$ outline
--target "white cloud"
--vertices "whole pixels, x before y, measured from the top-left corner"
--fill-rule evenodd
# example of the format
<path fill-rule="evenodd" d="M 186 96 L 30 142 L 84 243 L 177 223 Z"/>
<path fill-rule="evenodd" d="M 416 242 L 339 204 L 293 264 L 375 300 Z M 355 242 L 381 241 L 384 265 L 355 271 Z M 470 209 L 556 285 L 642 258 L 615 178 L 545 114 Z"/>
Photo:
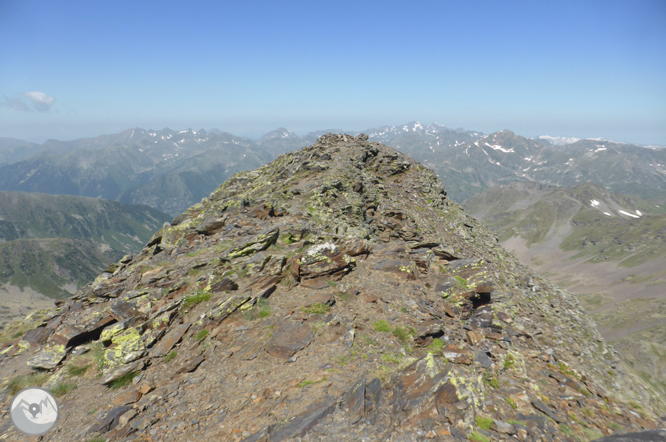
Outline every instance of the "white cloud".
<path fill-rule="evenodd" d="M 40 112 L 45 112 L 49 110 L 55 101 L 55 97 L 48 97 L 45 93 L 36 91 L 30 92 L 24 92 L 23 94 L 26 98 L 32 102 L 36 110 Z"/>

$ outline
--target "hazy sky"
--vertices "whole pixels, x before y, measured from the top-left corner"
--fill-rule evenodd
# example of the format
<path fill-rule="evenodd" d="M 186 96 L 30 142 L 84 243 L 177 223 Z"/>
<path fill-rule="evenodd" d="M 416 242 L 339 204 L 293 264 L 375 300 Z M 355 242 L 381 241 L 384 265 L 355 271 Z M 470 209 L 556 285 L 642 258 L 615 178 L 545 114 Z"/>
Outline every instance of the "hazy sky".
<path fill-rule="evenodd" d="M 202 2 L 94 1 L 47 2 L 22 0 L 0 0 L 0 135 L 43 142 L 46 138 L 68 139 L 112 133 L 137 126 L 147 129 L 219 128 L 237 135 L 256 137 L 281 125 L 301 135 L 311 130 L 333 128 L 356 130 L 413 121 L 491 132 L 507 128 L 525 136 L 547 135 L 608 138 L 627 142 L 666 144 L 666 3 L 662 1 L 430 1 L 265 1 Z"/>

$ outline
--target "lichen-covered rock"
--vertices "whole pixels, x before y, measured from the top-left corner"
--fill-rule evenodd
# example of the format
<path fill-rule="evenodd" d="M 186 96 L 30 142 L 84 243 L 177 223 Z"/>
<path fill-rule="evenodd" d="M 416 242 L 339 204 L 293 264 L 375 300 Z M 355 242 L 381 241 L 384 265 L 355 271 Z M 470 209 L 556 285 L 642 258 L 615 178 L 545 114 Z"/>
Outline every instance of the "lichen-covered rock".
<path fill-rule="evenodd" d="M 33 356 L 27 361 L 27 365 L 35 369 L 41 369 L 52 370 L 63 360 L 67 353 L 67 350 L 64 345 L 54 344 L 46 344 L 43 349 Z"/>
<path fill-rule="evenodd" d="M 104 353 L 105 364 L 109 367 L 113 367 L 132 362 L 142 357 L 146 351 L 146 346 L 142 336 L 142 330 L 138 327 L 132 327 L 116 334 L 110 338 L 111 342 L 111 346 Z"/>

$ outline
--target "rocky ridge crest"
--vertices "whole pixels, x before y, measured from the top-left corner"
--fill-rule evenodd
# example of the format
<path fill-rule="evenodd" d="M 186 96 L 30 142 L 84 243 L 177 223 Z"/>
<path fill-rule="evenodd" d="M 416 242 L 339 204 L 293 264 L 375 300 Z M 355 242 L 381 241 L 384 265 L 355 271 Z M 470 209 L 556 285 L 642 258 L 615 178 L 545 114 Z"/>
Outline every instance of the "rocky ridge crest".
<path fill-rule="evenodd" d="M 572 296 L 536 275 L 497 244 L 497 239 L 448 199 L 436 174 L 395 150 L 360 136 L 326 134 L 312 146 L 283 155 L 256 170 L 236 174 L 200 203 L 193 206 L 155 234 L 139 255 L 127 256 L 54 310 L 38 312 L 3 329 L 0 368 L 8 393 L 20 386 L 40 384 L 60 394 L 61 417 L 57 427 L 45 440 L 84 440 L 99 435 L 111 440 L 173 440 L 202 439 L 245 441 L 434 440 L 504 440 L 514 436 L 520 441 L 589 439 L 613 433 L 657 428 L 662 407 L 640 380 L 629 375 Z M 5 416 L 0 424 L 10 438 L 18 435 Z"/>

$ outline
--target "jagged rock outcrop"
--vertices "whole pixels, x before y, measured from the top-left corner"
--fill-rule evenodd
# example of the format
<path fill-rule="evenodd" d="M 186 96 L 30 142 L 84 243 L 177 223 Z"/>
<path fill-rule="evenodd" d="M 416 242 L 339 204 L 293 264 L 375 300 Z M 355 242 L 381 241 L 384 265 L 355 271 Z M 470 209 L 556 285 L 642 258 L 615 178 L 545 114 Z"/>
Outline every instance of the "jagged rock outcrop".
<path fill-rule="evenodd" d="M 53 311 L 37 313 L 4 329 L 0 368 L 9 393 L 24 385 L 43 383 L 60 395 L 61 418 L 48 440 L 84 440 L 100 435 L 110 440 L 228 440 L 232 441 L 339 440 L 498 440 L 541 441 L 591 439 L 615 433 L 651 430 L 665 424 L 658 419 L 664 409 L 641 381 L 630 376 L 572 296 L 534 274 L 498 245 L 496 238 L 449 200 L 436 174 L 392 149 L 367 140 L 367 136 L 327 135 L 302 150 L 283 155 L 259 169 L 234 175 L 208 198 L 195 205 L 158 232 L 139 255 L 127 257 Z M 9 437 L 19 434 L 5 424 Z"/>

